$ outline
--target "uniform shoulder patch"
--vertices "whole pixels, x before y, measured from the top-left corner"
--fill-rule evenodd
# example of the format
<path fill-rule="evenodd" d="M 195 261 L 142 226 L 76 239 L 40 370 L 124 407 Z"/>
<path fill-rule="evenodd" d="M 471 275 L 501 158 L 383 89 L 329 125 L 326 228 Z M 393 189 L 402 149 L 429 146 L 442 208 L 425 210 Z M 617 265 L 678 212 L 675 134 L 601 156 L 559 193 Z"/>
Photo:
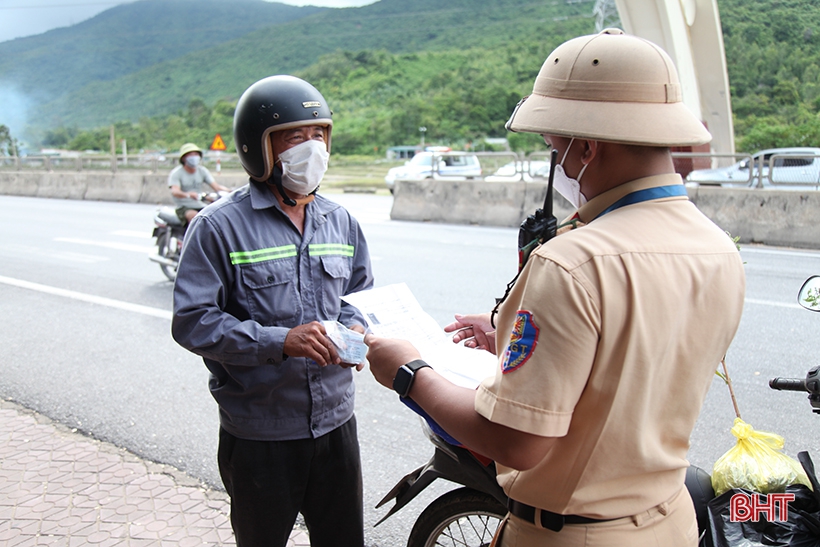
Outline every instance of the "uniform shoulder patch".
<path fill-rule="evenodd" d="M 519 368 L 530 358 L 533 353 L 538 341 L 539 329 L 534 322 L 532 315 L 529 311 L 523 310 L 519 310 L 516 316 L 509 342 L 502 364 L 502 373 L 506 374 Z"/>

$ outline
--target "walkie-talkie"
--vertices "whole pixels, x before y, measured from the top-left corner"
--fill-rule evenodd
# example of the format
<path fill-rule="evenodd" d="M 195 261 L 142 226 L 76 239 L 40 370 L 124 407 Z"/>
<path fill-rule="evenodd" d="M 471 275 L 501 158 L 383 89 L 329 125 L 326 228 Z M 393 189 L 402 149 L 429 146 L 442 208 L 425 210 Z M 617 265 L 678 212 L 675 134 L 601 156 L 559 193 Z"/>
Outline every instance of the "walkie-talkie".
<path fill-rule="evenodd" d="M 514 278 L 507 285 L 504 296 L 496 299 L 496 304 L 491 313 L 491 325 L 495 327 L 495 317 L 501 304 L 505 301 L 518 278 L 533 250 L 541 244 L 555 237 L 557 230 L 557 219 L 553 213 L 553 183 L 555 167 L 557 160 L 557 150 L 551 149 L 550 164 L 547 188 L 543 209 L 538 209 L 521 223 L 518 236 L 518 253 L 519 257 L 518 272 Z"/>
<path fill-rule="evenodd" d="M 523 268 L 531 253 L 537 246 L 554 237 L 557 229 L 557 219 L 553 213 L 553 183 L 555 167 L 557 159 L 557 150 L 553 149 L 551 153 L 549 173 L 547 188 L 543 209 L 538 209 L 524 220 L 520 226 L 518 235 L 519 273 Z"/>

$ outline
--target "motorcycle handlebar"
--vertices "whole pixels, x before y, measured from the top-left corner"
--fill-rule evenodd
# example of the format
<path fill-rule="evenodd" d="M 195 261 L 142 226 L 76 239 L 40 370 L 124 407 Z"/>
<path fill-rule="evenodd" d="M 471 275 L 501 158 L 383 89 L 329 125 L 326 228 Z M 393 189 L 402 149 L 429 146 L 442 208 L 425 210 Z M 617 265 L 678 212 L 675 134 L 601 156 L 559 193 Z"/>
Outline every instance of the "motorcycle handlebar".
<path fill-rule="evenodd" d="M 770 379 L 769 384 L 770 388 L 777 390 L 808 392 L 805 379 L 789 378 L 783 378 L 778 377 Z"/>

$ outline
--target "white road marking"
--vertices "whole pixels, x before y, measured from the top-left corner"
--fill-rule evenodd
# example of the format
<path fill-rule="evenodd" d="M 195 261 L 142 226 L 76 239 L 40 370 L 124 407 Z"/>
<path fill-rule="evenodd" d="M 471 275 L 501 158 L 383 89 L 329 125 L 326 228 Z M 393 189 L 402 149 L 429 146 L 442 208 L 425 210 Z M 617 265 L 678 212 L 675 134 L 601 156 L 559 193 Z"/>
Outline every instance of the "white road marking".
<path fill-rule="evenodd" d="M 50 257 L 60 260 L 90 264 L 104 262 L 110 260 L 109 258 L 103 256 L 69 252 L 63 251 L 54 253 L 50 253 Z"/>
<path fill-rule="evenodd" d="M 785 256 L 789 256 L 809 258 L 816 258 L 820 257 L 820 253 L 816 252 L 805 252 L 789 250 L 772 249 L 768 249 L 753 247 L 746 247 L 741 244 L 740 253 L 746 253 L 771 254 Z"/>
<path fill-rule="evenodd" d="M 52 251 L 32 246 L 27 246 L 15 244 L 0 245 L 0 252 L 9 252 L 8 256 L 26 255 L 33 255 L 43 257 L 47 257 L 54 260 L 90 264 L 108 261 L 110 258 L 99 255 L 94 255 L 65 251 Z"/>
<path fill-rule="evenodd" d="M 756 299 L 746 298 L 745 302 L 752 304 L 772 306 L 775 307 L 791 308 L 798 309 L 802 309 L 801 305 L 794 303 L 788 303 L 771 301 Z"/>
<path fill-rule="evenodd" d="M 17 287 L 54 295 L 81 301 L 110 307 L 141 314 L 171 320 L 172 314 L 170 311 L 107 298 L 49 286 L 8 277 L 0 276 L 0 283 Z"/>
<path fill-rule="evenodd" d="M 118 236 L 135 238 L 144 239 L 152 239 L 152 229 L 142 231 L 132 230 L 117 230 L 110 233 L 113 235 Z"/>
<path fill-rule="evenodd" d="M 148 254 L 152 252 L 153 248 L 143 246 L 121 243 L 106 241 L 90 240 L 74 238 L 55 238 L 54 241 L 68 243 L 101 247 L 105 248 L 135 252 L 138 252 L 142 254 Z"/>

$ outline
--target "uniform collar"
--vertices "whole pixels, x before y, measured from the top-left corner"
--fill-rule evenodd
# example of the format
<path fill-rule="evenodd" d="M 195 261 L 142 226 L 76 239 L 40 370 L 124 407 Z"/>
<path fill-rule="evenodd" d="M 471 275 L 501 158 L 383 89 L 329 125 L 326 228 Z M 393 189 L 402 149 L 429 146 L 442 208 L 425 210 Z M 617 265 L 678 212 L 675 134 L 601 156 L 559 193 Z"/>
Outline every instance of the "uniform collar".
<path fill-rule="evenodd" d="M 678 184 L 682 184 L 682 179 L 678 173 L 651 176 L 638 179 L 622 184 L 603 193 L 597 196 L 579 208 L 575 215 L 584 223 L 588 223 L 596 218 L 609 207 L 620 199 L 629 194 L 634 192 L 651 188 L 673 185 Z M 685 196 L 662 198 L 662 201 L 689 199 Z"/>

